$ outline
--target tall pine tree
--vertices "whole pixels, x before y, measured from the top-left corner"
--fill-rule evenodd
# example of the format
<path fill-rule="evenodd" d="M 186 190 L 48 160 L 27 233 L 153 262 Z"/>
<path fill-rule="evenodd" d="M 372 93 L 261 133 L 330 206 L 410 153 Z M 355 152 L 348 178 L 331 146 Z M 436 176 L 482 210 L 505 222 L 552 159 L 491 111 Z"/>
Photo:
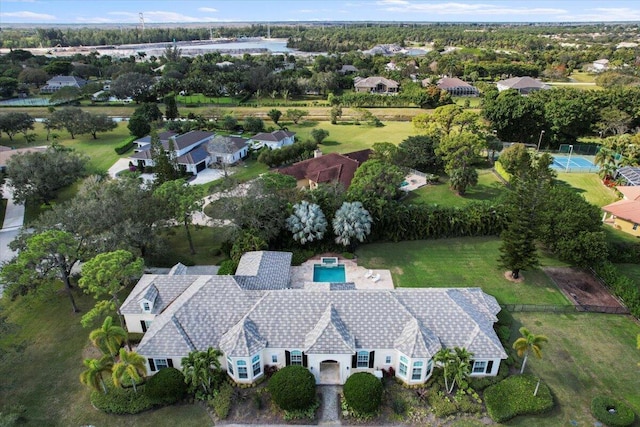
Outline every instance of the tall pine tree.
<path fill-rule="evenodd" d="M 162 185 L 165 182 L 177 179 L 180 175 L 175 154 L 175 147 L 174 142 L 170 137 L 166 151 L 158 136 L 157 132 L 154 128 L 151 132 L 151 154 L 154 164 L 154 171 L 156 175 L 155 182 L 154 182 L 156 186 Z"/>

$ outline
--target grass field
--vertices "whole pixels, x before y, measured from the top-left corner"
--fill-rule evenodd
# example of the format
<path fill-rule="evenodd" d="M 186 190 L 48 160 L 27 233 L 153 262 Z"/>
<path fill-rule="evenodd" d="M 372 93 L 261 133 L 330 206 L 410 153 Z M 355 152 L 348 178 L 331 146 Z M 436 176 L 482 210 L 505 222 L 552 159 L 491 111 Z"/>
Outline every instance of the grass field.
<path fill-rule="evenodd" d="M 512 334 L 512 341 L 519 336 L 518 330 L 519 326 L 526 326 L 532 333 L 546 335 L 550 340 L 543 348 L 543 359 L 530 358 L 525 370 L 538 376 L 549 386 L 556 400 L 556 407 L 550 415 L 519 417 L 509 422 L 507 425 L 529 427 L 564 426 L 590 426 L 597 425 L 590 414 L 590 403 L 593 397 L 599 394 L 610 396 L 623 400 L 632 406 L 636 413 L 640 415 L 640 374 L 637 365 L 640 361 L 640 351 L 636 350 L 636 335 L 640 333 L 640 326 L 629 317 L 620 315 L 600 314 L 574 314 L 566 315 L 546 313 L 516 313 Z M 635 426 L 640 424 L 637 416 Z"/>
<path fill-rule="evenodd" d="M 196 254 L 191 256 L 184 226 L 180 227 L 172 227 L 163 229 L 161 235 L 166 241 L 168 252 L 158 260 L 151 265 L 161 267 L 171 267 L 180 262 L 186 265 L 217 265 L 225 258 L 218 253 L 221 245 L 224 241 L 230 237 L 230 229 L 199 226 L 198 227 L 192 226 L 190 229 Z"/>
<path fill-rule="evenodd" d="M 491 170 L 486 169 L 478 171 L 479 177 L 477 185 L 469 188 L 464 196 L 460 196 L 449 187 L 448 178 L 441 178 L 441 183 L 436 185 L 427 185 L 411 192 L 403 201 L 403 203 L 415 204 L 419 203 L 436 204 L 442 206 L 461 206 L 474 201 L 481 201 L 496 200 L 499 196 L 505 192 L 505 187 L 502 183 Z"/>
<path fill-rule="evenodd" d="M 395 287 L 480 287 L 488 293 L 496 297 L 501 304 L 537 304 L 568 305 L 569 303 L 560 291 L 540 269 L 522 272 L 526 280 L 520 284 L 513 283 L 504 278 L 504 270 L 497 267 L 499 252 L 500 240 L 492 237 L 484 238 L 465 238 L 413 241 L 394 243 L 378 243 L 361 246 L 357 251 L 359 265 L 369 268 L 383 268 L 391 270 Z M 558 261 L 541 254 L 541 265 L 561 265 Z"/>
<path fill-rule="evenodd" d="M 178 426 L 213 425 L 205 410 L 198 405 L 183 405 L 145 413 L 134 416 L 118 416 L 108 415 L 94 409 L 89 402 L 89 389 L 80 383 L 78 378 L 83 369 L 83 355 L 90 345 L 88 338 L 90 329 L 84 329 L 80 324 L 80 314 L 72 314 L 68 297 L 58 291 L 48 293 L 44 301 L 30 299 L 10 303 L 6 298 L 0 301 L 0 330 L 0 376 L 2 383 L 0 390 L 0 412 L 11 405 L 20 404 L 26 408 L 24 426 L 77 426 L 84 425 L 107 426 L 126 426 L 173 427 Z M 92 307 L 95 301 L 87 295 L 77 295 L 77 302 L 83 313 Z"/>
<path fill-rule="evenodd" d="M 613 190 L 605 186 L 597 174 L 593 173 L 567 173 L 559 172 L 557 178 L 561 181 L 565 182 L 578 192 L 584 195 L 585 199 L 589 202 L 600 207 L 611 203 L 617 200 L 618 198 Z"/>
<path fill-rule="evenodd" d="M 640 264 L 617 264 L 618 271 L 623 274 L 629 277 L 635 281 L 637 286 L 640 287 Z"/>

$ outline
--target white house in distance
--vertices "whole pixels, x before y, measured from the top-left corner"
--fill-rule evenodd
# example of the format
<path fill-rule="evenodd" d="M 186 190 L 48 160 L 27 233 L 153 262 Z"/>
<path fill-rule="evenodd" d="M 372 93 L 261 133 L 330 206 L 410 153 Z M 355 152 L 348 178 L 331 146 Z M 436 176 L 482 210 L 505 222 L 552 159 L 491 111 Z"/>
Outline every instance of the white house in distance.
<path fill-rule="evenodd" d="M 238 136 L 228 136 L 216 135 L 207 146 L 207 150 L 211 157 L 212 162 L 220 164 L 234 164 L 247 156 L 249 148 L 249 140 Z"/>
<path fill-rule="evenodd" d="M 283 130 L 278 130 L 268 133 L 259 133 L 251 137 L 251 141 L 252 149 L 256 150 L 265 146 L 271 149 L 279 149 L 285 146 L 292 145 L 295 141 L 295 132 L 291 132 Z"/>
<path fill-rule="evenodd" d="M 173 154 L 177 160 L 178 165 L 194 175 L 208 167 L 211 162 L 211 158 L 208 153 L 205 146 L 216 134 L 212 132 L 200 131 L 192 131 L 179 135 L 174 132 L 169 131 L 158 134 L 159 140 L 167 153 L 170 147 L 170 142 L 173 142 Z M 148 135 L 133 142 L 138 146 L 134 149 L 134 153 L 130 158 L 133 163 L 140 168 L 155 166 L 151 154 L 151 136 Z"/>
<path fill-rule="evenodd" d="M 522 77 L 515 77 L 508 79 L 499 81 L 496 83 L 498 91 L 502 92 L 500 91 L 511 89 L 517 90 L 520 94 L 525 95 L 535 91 L 542 90 L 550 89 L 551 87 L 545 84 L 540 81 L 527 76 Z"/>
<path fill-rule="evenodd" d="M 593 61 L 592 66 L 593 71 L 597 72 L 601 72 L 606 71 L 609 67 L 609 60 L 607 59 L 599 59 L 595 61 Z"/>
<path fill-rule="evenodd" d="M 408 384 L 423 384 L 432 375 L 434 364 L 433 357 L 440 348 L 464 347 L 473 354 L 471 376 L 496 376 L 502 359 L 508 358 L 493 328 L 500 307 L 495 299 L 478 288 L 434 288 L 364 289 L 349 281 L 368 280 L 345 275 L 344 283 L 317 283 L 311 276 L 302 287 L 292 284 L 291 252 L 247 252 L 241 259 L 235 275 L 188 275 L 178 269 L 169 275 L 145 274 L 124 302 L 121 309 L 129 331 L 145 333 L 136 351 L 146 359 L 148 372 L 152 374 L 165 367 L 181 368 L 181 359 L 190 352 L 216 348 L 222 351 L 221 366 L 236 383 L 251 383 L 263 376 L 267 365 L 278 366 L 299 365 L 307 367 L 319 384 L 343 384 L 350 375 L 357 372 L 370 372 L 380 377 L 383 369 L 393 368 L 400 379 Z M 340 268 L 344 264 L 332 263 L 330 268 Z"/>
<path fill-rule="evenodd" d="M 73 76 L 55 76 L 47 81 L 46 85 L 41 88 L 40 91 L 42 93 L 52 93 L 56 92 L 64 87 L 74 87 L 80 89 L 86 85 L 87 81 L 81 78 Z"/>

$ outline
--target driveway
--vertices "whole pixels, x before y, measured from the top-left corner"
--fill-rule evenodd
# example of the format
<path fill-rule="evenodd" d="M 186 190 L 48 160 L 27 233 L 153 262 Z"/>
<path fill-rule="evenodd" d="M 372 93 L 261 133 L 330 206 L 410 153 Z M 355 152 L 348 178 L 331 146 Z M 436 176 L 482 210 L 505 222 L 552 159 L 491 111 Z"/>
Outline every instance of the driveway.
<path fill-rule="evenodd" d="M 13 201 L 13 194 L 11 186 L 5 183 L 2 190 L 2 196 L 7 198 L 7 203 L 4 220 L 0 234 L 0 265 L 11 260 L 16 254 L 8 246 L 11 241 L 13 241 L 18 234 L 24 222 L 24 215 L 25 209 L 23 204 L 15 204 Z M 0 299 L 4 289 L 2 284 L 0 284 Z"/>

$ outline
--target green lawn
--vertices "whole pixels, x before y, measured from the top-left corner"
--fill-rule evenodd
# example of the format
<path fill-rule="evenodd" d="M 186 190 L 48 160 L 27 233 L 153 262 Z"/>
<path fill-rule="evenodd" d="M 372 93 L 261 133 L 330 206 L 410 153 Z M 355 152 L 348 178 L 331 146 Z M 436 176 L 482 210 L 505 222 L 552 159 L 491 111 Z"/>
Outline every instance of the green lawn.
<path fill-rule="evenodd" d="M 623 274 L 629 277 L 635 281 L 637 286 L 640 287 L 640 264 L 617 264 L 618 271 Z"/>
<path fill-rule="evenodd" d="M 550 340 L 543 348 L 543 359 L 530 358 L 525 371 L 539 376 L 550 388 L 557 402 L 556 407 L 551 414 L 544 416 L 528 416 L 518 417 L 507 424 L 514 426 L 533 427 L 560 426 L 593 426 L 595 421 L 590 414 L 590 403 L 593 397 L 599 394 L 609 395 L 627 402 L 634 408 L 636 414 L 640 414 L 640 374 L 637 365 L 640 361 L 640 351 L 636 350 L 636 335 L 640 333 L 640 326 L 628 316 L 601 314 L 574 314 L 566 315 L 546 313 L 516 313 L 512 336 L 512 341 L 519 336 L 518 327 L 525 326 L 533 333 L 546 335 Z M 637 416 L 635 426 L 640 424 Z"/>
<path fill-rule="evenodd" d="M 191 255 L 186 235 L 185 228 L 182 226 L 163 229 L 161 235 L 166 241 L 168 251 L 157 259 L 152 260 L 152 265 L 160 267 L 171 267 L 179 262 L 188 265 L 217 265 L 225 258 L 219 252 L 221 244 L 230 237 L 230 229 L 215 227 L 194 226 L 190 228 L 196 254 Z"/>
<path fill-rule="evenodd" d="M 522 272 L 525 279 L 524 283 L 514 284 L 503 277 L 504 270 L 497 267 L 499 252 L 500 240 L 492 237 L 465 238 L 413 241 L 394 243 L 378 243 L 361 246 L 357 251 L 359 265 L 369 268 L 384 268 L 390 270 L 396 287 L 480 287 L 488 293 L 496 297 L 501 304 L 536 304 L 569 305 L 569 303 L 560 291 L 540 269 Z M 541 265 L 562 265 L 553 259 L 541 254 Z"/>
<path fill-rule="evenodd" d="M 90 331 L 80 325 L 80 314 L 72 314 L 67 295 L 57 292 L 50 292 L 45 295 L 46 300 L 22 300 L 12 303 L 5 298 L 0 301 L 0 319 L 8 318 L 6 322 L 0 321 L 0 374 L 2 381 L 0 388 L 0 411 L 14 404 L 24 405 L 26 422 L 19 425 L 32 426 L 77 426 L 84 425 L 107 426 L 200 426 L 213 425 L 205 410 L 200 405 L 186 405 L 171 407 L 134 416 L 117 416 L 107 415 L 94 409 L 89 402 L 89 389 L 77 380 L 83 369 L 82 361 L 83 355 L 90 346 L 88 335 Z M 77 302 L 83 313 L 93 306 L 94 300 L 86 295 L 77 295 Z"/>
<path fill-rule="evenodd" d="M 559 172 L 557 178 L 561 181 L 565 182 L 570 186 L 583 195 L 588 202 L 600 207 L 611 203 L 619 199 L 618 198 L 613 190 L 605 186 L 602 182 L 597 173 L 569 173 Z"/>
<path fill-rule="evenodd" d="M 344 153 L 371 148 L 375 142 L 389 142 L 397 145 L 402 141 L 408 137 L 416 134 L 411 123 L 412 122 L 384 122 L 385 126 L 381 127 L 374 127 L 366 125 L 358 125 L 340 124 L 332 125 L 330 122 L 323 121 L 319 122 L 307 122 L 297 125 L 292 125 L 288 126 L 289 130 L 297 133 L 297 137 L 302 140 L 311 140 L 311 130 L 318 128 L 324 129 L 329 132 L 329 136 L 323 141 L 319 148 L 325 153 L 335 152 Z"/>
<path fill-rule="evenodd" d="M 479 201 L 496 200 L 505 190 L 504 185 L 490 169 L 478 170 L 479 175 L 478 184 L 468 189 L 464 196 L 460 196 L 454 191 L 449 186 L 447 178 L 441 178 L 441 183 L 434 185 L 427 185 L 411 192 L 402 202 L 412 204 L 421 203 L 436 204 L 442 206 L 461 206 L 474 201 Z"/>

